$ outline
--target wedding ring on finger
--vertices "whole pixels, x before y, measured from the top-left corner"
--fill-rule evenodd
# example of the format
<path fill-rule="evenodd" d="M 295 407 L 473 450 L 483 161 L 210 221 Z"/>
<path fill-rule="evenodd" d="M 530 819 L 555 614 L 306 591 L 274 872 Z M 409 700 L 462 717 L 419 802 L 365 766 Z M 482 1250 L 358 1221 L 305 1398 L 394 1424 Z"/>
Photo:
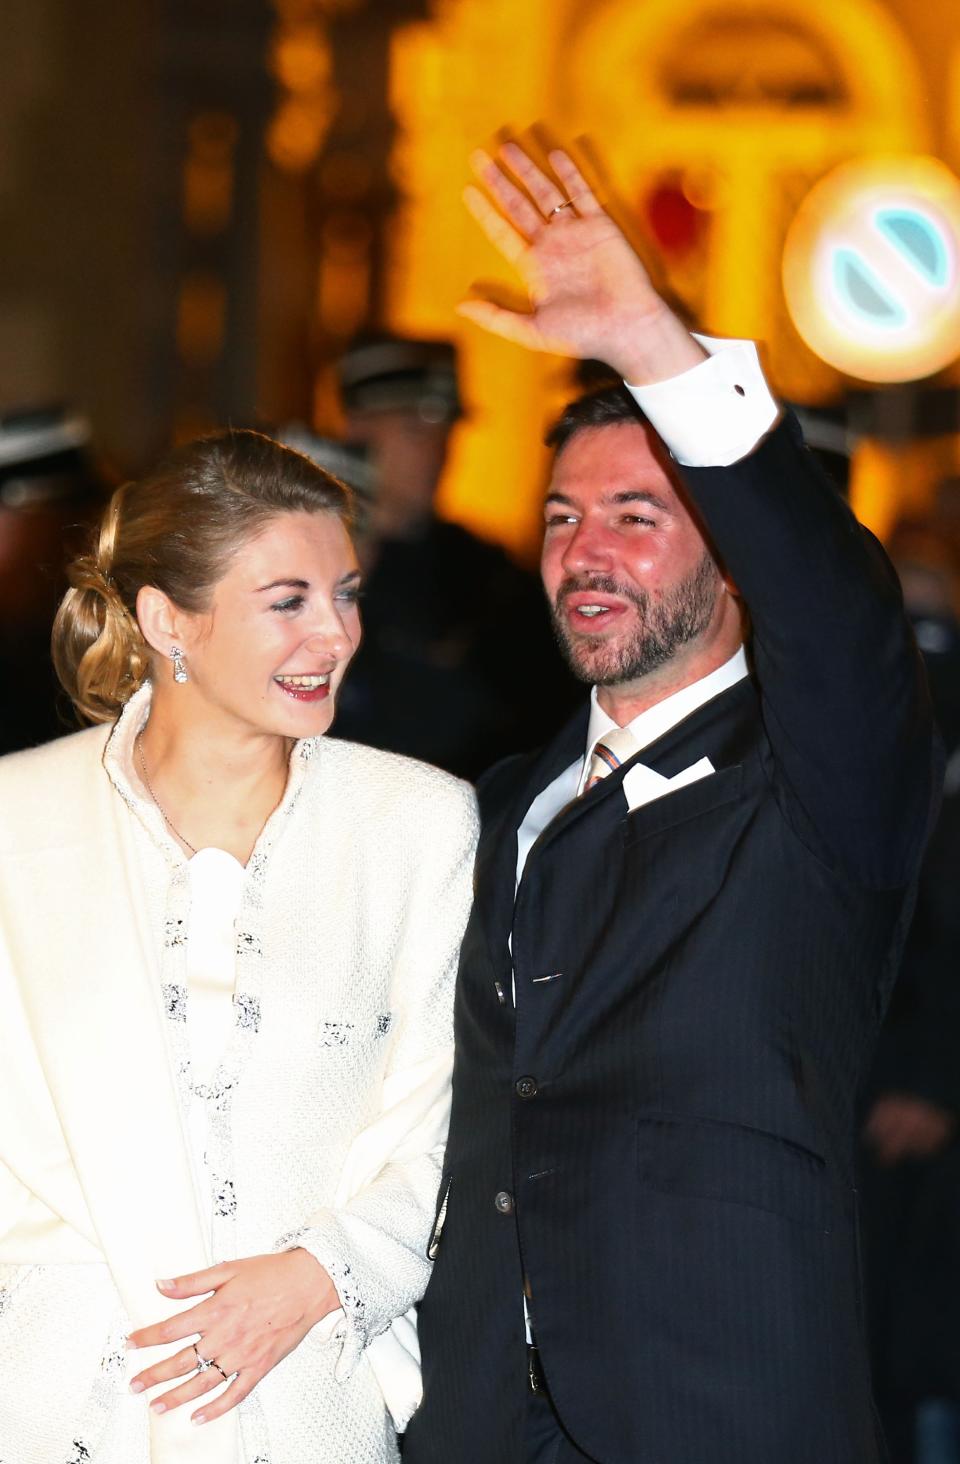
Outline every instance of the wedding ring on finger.
<path fill-rule="evenodd" d="M 553 222 L 556 216 L 561 214 L 564 210 L 575 207 L 575 201 L 572 199 L 567 199 L 551 209 L 547 215 L 547 222 Z"/>
<path fill-rule="evenodd" d="M 213 1367 L 219 1373 L 224 1381 L 228 1381 L 228 1375 L 221 1366 L 215 1359 L 206 1359 L 201 1356 L 196 1343 L 192 1344 L 196 1359 L 198 1372 L 204 1373 Z"/>

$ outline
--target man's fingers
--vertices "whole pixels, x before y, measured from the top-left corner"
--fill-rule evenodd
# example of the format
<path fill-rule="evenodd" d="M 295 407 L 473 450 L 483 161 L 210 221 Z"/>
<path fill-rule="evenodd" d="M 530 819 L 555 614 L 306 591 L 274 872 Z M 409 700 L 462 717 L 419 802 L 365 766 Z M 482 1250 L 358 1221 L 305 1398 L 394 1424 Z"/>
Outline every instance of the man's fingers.
<path fill-rule="evenodd" d="M 477 188 L 469 186 L 463 192 L 464 203 L 492 244 L 510 264 L 518 267 L 526 252 L 527 246 L 522 236 L 508 221 L 504 219 Z"/>
<path fill-rule="evenodd" d="M 521 233 L 530 238 L 542 227 L 543 219 L 521 190 L 510 180 L 490 155 L 478 148 L 471 156 L 470 162 L 476 176 L 498 202 L 506 215 Z"/>
<path fill-rule="evenodd" d="M 566 191 L 568 197 L 574 201 L 577 213 L 584 217 L 599 214 L 604 212 L 588 183 L 576 165 L 567 153 L 560 149 L 549 152 L 549 160 L 556 174 Z"/>
<path fill-rule="evenodd" d="M 500 150 L 501 155 L 510 168 L 521 181 L 542 212 L 546 219 L 556 207 L 566 201 L 566 197 L 554 183 L 532 160 L 518 144 L 508 142 Z"/>
<path fill-rule="evenodd" d="M 520 311 L 512 311 L 488 301 L 480 299 L 468 299 L 455 307 L 457 313 L 473 321 L 491 333 L 531 350 L 566 356 L 575 356 L 577 352 L 574 344 L 564 338 L 545 334 L 535 322 L 533 316 Z"/>
<path fill-rule="evenodd" d="M 531 321 L 531 317 L 519 312 L 513 312 L 491 302 L 479 299 L 471 299 L 462 302 L 455 307 L 457 313 L 473 321 L 488 331 L 503 338 L 529 348 L 542 349 L 540 334 Z"/>

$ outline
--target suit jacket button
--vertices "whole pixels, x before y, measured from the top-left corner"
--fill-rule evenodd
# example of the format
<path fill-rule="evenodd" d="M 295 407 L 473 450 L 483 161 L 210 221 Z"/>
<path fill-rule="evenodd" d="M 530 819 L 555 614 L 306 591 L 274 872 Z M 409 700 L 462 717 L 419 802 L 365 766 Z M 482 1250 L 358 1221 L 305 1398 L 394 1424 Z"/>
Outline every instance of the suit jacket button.
<path fill-rule="evenodd" d="M 538 1091 L 538 1086 L 536 1081 L 532 1076 L 526 1075 L 518 1079 L 515 1086 L 515 1090 L 518 1096 L 525 1099 L 535 1096 Z"/>
<path fill-rule="evenodd" d="M 496 1194 L 494 1201 L 495 1207 L 500 1214 L 507 1215 L 512 1214 L 514 1207 L 514 1203 L 512 1195 L 506 1191 L 501 1191 Z"/>

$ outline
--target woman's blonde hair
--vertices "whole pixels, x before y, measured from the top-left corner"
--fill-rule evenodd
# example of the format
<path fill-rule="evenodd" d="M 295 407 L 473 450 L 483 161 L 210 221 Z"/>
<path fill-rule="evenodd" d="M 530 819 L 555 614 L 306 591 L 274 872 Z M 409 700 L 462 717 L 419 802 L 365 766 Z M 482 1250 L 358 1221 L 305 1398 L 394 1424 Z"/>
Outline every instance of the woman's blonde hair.
<path fill-rule="evenodd" d="M 222 576 L 232 553 L 277 515 L 297 511 L 333 513 L 351 525 L 350 492 L 343 484 L 303 455 L 251 430 L 229 430 L 182 446 L 146 477 L 117 489 L 105 511 L 91 551 L 75 559 L 68 569 L 70 587 L 60 604 L 53 627 L 52 654 L 57 675 L 83 722 L 111 722 L 147 676 L 151 653 L 137 623 L 135 606 L 139 589 L 150 585 L 164 592 L 179 608 L 195 613 L 208 610 L 214 586 Z"/>

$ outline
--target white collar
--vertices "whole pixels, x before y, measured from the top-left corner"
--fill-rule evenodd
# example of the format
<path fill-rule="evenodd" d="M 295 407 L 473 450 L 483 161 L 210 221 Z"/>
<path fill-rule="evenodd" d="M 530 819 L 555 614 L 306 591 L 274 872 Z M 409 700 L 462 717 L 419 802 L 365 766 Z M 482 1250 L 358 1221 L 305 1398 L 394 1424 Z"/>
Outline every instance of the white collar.
<path fill-rule="evenodd" d="M 190 861 L 171 836 L 159 806 L 143 787 L 135 752 L 136 740 L 148 721 L 152 697 L 152 687 L 148 678 L 126 702 L 111 732 L 103 754 L 103 765 L 117 792 L 143 825 L 153 840 L 162 850 L 171 866 L 176 867 Z M 255 852 L 268 849 L 271 840 L 264 837 L 269 829 L 274 835 L 285 816 L 296 805 L 307 771 L 307 765 L 319 752 L 322 738 L 318 736 L 295 741 L 291 751 L 288 777 L 281 802 L 267 820 L 255 846 Z"/>
<path fill-rule="evenodd" d="M 701 706 L 748 675 L 745 648 L 741 645 L 731 658 L 713 671 L 686 686 L 643 711 L 627 725 L 639 749 L 647 747 Z M 591 707 L 584 760 L 586 768 L 596 742 L 617 725 L 600 706 L 597 697 L 597 688 L 593 687 L 591 693 Z"/>

